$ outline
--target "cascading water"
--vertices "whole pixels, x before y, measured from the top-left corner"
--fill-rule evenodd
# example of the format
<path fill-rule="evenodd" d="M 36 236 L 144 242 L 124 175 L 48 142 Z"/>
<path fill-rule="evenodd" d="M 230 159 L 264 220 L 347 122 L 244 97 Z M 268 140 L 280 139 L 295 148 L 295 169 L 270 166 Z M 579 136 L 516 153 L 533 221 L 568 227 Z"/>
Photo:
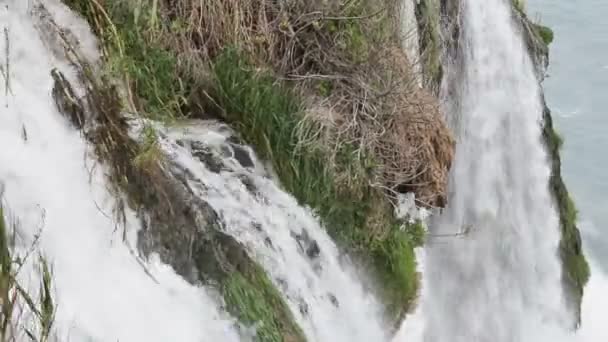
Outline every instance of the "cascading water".
<path fill-rule="evenodd" d="M 35 10 L 27 1 L 0 1 L 0 58 L 3 71 L 0 114 L 0 181 L 4 190 L 3 203 L 10 217 L 20 220 L 16 232 L 18 250 L 28 249 L 40 231 L 39 251 L 45 255 L 53 270 L 53 281 L 57 311 L 55 321 L 58 340 L 85 341 L 239 341 L 232 319 L 221 316 L 216 304 L 204 289 L 192 286 L 176 275 L 172 269 L 153 258 L 147 265 L 146 273 L 127 244 L 122 242 L 111 217 L 113 199 L 108 192 L 103 168 L 95 165 L 92 153 L 80 135 L 56 109 L 51 94 L 53 82 L 49 71 L 56 66 L 69 75 L 70 70 L 66 63 L 54 57 L 38 32 Z M 62 23 L 75 31 L 87 32 L 86 25 L 74 17 L 61 5 L 52 1 L 43 1 L 46 6 L 62 18 Z M 37 288 L 39 282 L 26 266 L 19 275 L 25 285 Z M 132 213 L 127 213 L 130 219 L 127 230 L 132 238 L 139 227 Z M 79 37 L 83 46 L 95 45 L 91 33 Z"/>
<path fill-rule="evenodd" d="M 52 265 L 57 307 L 55 326 L 60 338 L 67 337 L 71 340 L 117 341 L 236 341 L 247 337 L 238 335 L 234 320 L 220 313 L 219 303 L 207 294 L 206 289 L 190 285 L 154 255 L 147 261 L 136 257 L 139 222 L 134 213 L 127 209 L 127 241 L 123 242 L 111 214 L 115 202 L 108 191 L 103 166 L 96 164 L 92 149 L 55 107 L 51 92 L 53 85 L 51 70 L 57 68 L 69 77 L 74 72 L 62 58 L 45 30 L 38 30 L 35 7 L 20 1 L 3 1 L 0 11 L 0 22 L 7 32 L 0 46 L 0 51 L 7 51 L 3 69 L 7 74 L 5 103 L 0 111 L 0 144 L 0 179 L 4 188 L 4 201 L 12 216 L 21 219 L 17 233 L 24 250 L 36 239 L 42 215 L 44 219 L 39 248 Z M 381 307 L 363 286 L 347 260 L 342 260 L 336 247 L 312 213 L 278 187 L 247 147 L 233 143 L 223 130 L 204 126 L 199 123 L 179 128 L 159 128 L 162 146 L 175 172 L 183 172 L 192 191 L 217 211 L 227 233 L 235 237 L 264 268 L 287 302 L 308 341 L 387 341 L 388 332 L 381 320 Z M 94 39 L 85 25 L 56 0 L 41 1 L 71 31 L 77 32 L 80 47 L 88 47 L 87 57 L 96 55 Z M 38 284 L 33 267 L 21 277 L 34 287 Z M 200 159 L 201 153 L 215 159 L 213 166 Z"/>
<path fill-rule="evenodd" d="M 532 341 L 547 340 L 551 331 L 569 326 L 561 287 L 560 266 L 557 253 L 559 236 L 558 219 L 548 188 L 550 173 L 547 156 L 541 138 L 541 105 L 537 81 L 529 55 L 511 17 L 510 2 L 505 0 L 464 0 L 462 9 L 461 54 L 463 69 L 448 75 L 448 82 L 455 82 L 460 88 L 460 97 L 448 99 L 447 108 L 458 139 L 455 165 L 452 170 L 450 202 L 448 208 L 432 222 L 431 237 L 425 252 L 425 268 L 423 298 L 418 318 L 423 326 L 422 340 L 431 342 L 444 341 Z"/>
<path fill-rule="evenodd" d="M 232 141 L 228 130 L 202 126 L 200 122 L 169 129 L 163 133 L 162 144 L 164 150 L 176 167 L 187 171 L 189 187 L 202 199 L 210 204 L 222 218 L 227 233 L 235 237 L 264 268 L 287 302 L 309 341 L 387 341 L 387 331 L 381 321 L 381 308 L 370 293 L 362 287 L 347 260 L 341 260 L 337 248 L 309 210 L 299 206 L 295 199 L 280 189 L 247 148 Z"/>
<path fill-rule="evenodd" d="M 450 207 L 433 222 L 429 244 L 424 253 L 424 285 L 420 310 L 407 324 L 423 323 L 422 333 L 408 341 L 447 342 L 472 341 L 546 341 L 555 327 L 567 326 L 561 287 L 560 269 L 557 257 L 558 221 L 548 190 L 549 169 L 540 136 L 540 100 L 531 61 L 511 21 L 506 0 L 464 0 L 462 46 L 464 69 L 456 80 L 463 88 L 452 113 L 459 139 L 456 162 L 453 169 Z M 60 337 L 76 341 L 240 341 L 234 320 L 224 314 L 209 289 L 190 285 L 154 255 L 147 261 L 136 258 L 138 219 L 127 209 L 127 242 L 122 242 L 110 214 L 115 203 L 108 191 L 103 166 L 95 166 L 92 150 L 53 105 L 51 69 L 56 67 L 70 76 L 70 66 L 52 53 L 53 46 L 38 29 L 28 2 L 0 0 L 0 64 L 3 72 L 0 117 L 0 180 L 10 216 L 19 218 L 17 247 L 24 250 L 35 240 L 44 217 L 39 247 L 53 267 L 57 308 L 56 327 Z M 388 341 L 388 331 L 381 320 L 381 307 L 365 289 L 348 260 L 342 260 L 336 248 L 310 210 L 301 207 L 273 181 L 249 149 L 235 142 L 226 131 L 198 123 L 179 127 L 159 128 L 161 145 L 172 166 L 186 174 L 189 188 L 220 214 L 225 232 L 236 238 L 265 270 L 281 293 L 309 341 Z M 75 18 L 57 0 L 44 0 L 44 4 L 78 35 L 79 41 L 95 56 L 94 41 L 84 23 Z M 31 264 L 20 276 L 35 287 L 38 283 Z M 449 238 L 432 237 L 456 233 L 463 235 Z M 398 335 L 394 342 L 409 340 Z"/>

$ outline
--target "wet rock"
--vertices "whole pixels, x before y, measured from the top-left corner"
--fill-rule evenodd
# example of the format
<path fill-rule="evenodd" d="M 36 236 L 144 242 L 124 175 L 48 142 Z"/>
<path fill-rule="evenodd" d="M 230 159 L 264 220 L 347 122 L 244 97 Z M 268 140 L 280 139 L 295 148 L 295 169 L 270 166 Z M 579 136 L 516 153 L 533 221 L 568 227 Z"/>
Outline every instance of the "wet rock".
<path fill-rule="evenodd" d="M 223 158 L 231 158 L 233 154 L 232 149 L 227 145 L 220 145 L 220 151 Z"/>
<path fill-rule="evenodd" d="M 320 253 L 320 249 L 318 244 L 315 240 L 311 241 L 306 250 L 306 253 L 308 257 L 312 259 L 318 257 Z"/>
<path fill-rule="evenodd" d="M 307 303 L 302 299 L 301 300 L 299 304 L 299 310 L 302 315 L 307 316 L 308 316 L 309 312 L 309 307 Z"/>
<path fill-rule="evenodd" d="M 70 83 L 61 72 L 55 68 L 50 72 L 54 82 L 52 90 L 52 94 L 59 112 L 65 116 L 76 129 L 81 130 L 84 125 L 85 116 L 84 105 L 79 97 L 77 97 Z"/>
<path fill-rule="evenodd" d="M 25 125 L 22 125 L 22 138 L 24 142 L 27 142 L 28 141 L 28 137 L 27 132 Z"/>
<path fill-rule="evenodd" d="M 315 240 L 310 237 L 307 231 L 303 229 L 302 233 L 298 234 L 293 232 L 291 232 L 292 237 L 295 239 L 302 252 L 303 252 L 311 259 L 317 258 L 320 254 L 320 248 L 318 244 Z"/>
<path fill-rule="evenodd" d="M 329 299 L 332 304 L 333 305 L 337 308 L 339 308 L 339 303 L 336 297 L 336 296 L 331 293 L 329 293 L 328 296 Z"/>
<path fill-rule="evenodd" d="M 261 224 L 257 222 L 253 222 L 252 225 L 252 227 L 256 229 L 257 231 L 261 232 L 263 231 L 262 226 Z"/>
<path fill-rule="evenodd" d="M 213 153 L 209 147 L 200 142 L 193 141 L 190 145 L 192 155 L 202 162 L 211 172 L 218 173 L 224 169 L 224 166 L 221 160 L 215 155 Z"/>
<path fill-rule="evenodd" d="M 234 153 L 234 157 L 241 165 L 242 166 L 246 168 L 251 168 L 255 167 L 255 165 L 248 150 L 242 146 L 235 144 L 231 144 Z"/>
<path fill-rule="evenodd" d="M 244 174 L 242 174 L 238 176 L 238 177 L 243 184 L 250 193 L 256 195 L 258 194 L 258 190 L 253 181 L 251 178 Z"/>

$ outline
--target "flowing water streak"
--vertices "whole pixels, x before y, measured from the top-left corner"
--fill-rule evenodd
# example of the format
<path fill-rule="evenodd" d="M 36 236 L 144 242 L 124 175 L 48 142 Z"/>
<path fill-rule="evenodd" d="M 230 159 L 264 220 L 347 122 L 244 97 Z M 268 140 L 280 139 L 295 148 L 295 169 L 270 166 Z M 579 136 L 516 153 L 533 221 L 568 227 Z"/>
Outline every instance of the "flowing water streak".
<path fill-rule="evenodd" d="M 10 216 L 20 220 L 17 248 L 27 248 L 42 227 L 39 248 L 53 267 L 53 280 L 57 310 L 55 325 L 60 340 L 83 341 L 238 341 L 232 320 L 221 317 L 216 304 L 202 289 L 189 284 L 175 274 L 172 269 L 154 258 L 146 265 L 152 277 L 147 274 L 117 233 L 111 215 L 114 201 L 108 192 L 103 167 L 94 163 L 91 151 L 80 135 L 56 109 L 51 95 L 52 81 L 50 71 L 55 66 L 70 75 L 70 68 L 50 52 L 51 42 L 42 40 L 27 0 L 0 0 L 0 33 L 8 33 L 0 41 L 0 60 L 10 81 L 0 84 L 0 182 L 4 188 L 3 202 L 10 211 Z M 94 40 L 86 25 L 56 1 L 46 0 L 44 4 L 61 18 L 61 24 L 86 35 L 79 36 L 82 46 L 94 46 Z M 35 288 L 39 284 L 33 272 L 25 268 L 20 275 L 23 282 Z M 138 227 L 132 213 L 128 212 L 130 237 L 134 237 Z"/>
<path fill-rule="evenodd" d="M 447 80 L 460 86 L 460 98 L 452 98 L 446 106 L 458 138 L 456 160 L 452 170 L 449 208 L 432 222 L 432 234 L 464 233 L 460 238 L 431 238 L 425 252 L 425 278 L 421 311 L 414 321 L 423 326 L 421 340 L 430 342 L 491 341 L 535 341 L 544 340 L 569 325 L 562 294 L 559 259 L 557 254 L 559 235 L 557 215 L 548 188 L 550 169 L 541 138 L 541 107 L 538 87 L 531 60 L 512 19 L 510 2 L 505 0 L 463 0 L 461 54 L 463 70 L 448 70 Z"/>
<path fill-rule="evenodd" d="M 190 188 L 216 210 L 222 219 L 226 232 L 245 245 L 249 252 L 264 268 L 287 302 L 296 319 L 310 342 L 348 342 L 387 341 L 387 331 L 381 321 L 381 308 L 370 293 L 362 287 L 360 278 L 355 275 L 349 261 L 341 260 L 338 250 L 316 218 L 309 210 L 298 205 L 296 200 L 281 189 L 247 147 L 235 143 L 228 132 L 217 128 L 202 126 L 199 121 L 189 125 L 172 128 L 164 132 L 162 146 L 178 168 L 188 170 Z M 217 166 L 213 171 L 209 165 L 209 158 L 216 159 L 211 164 Z M 196 156 L 207 155 L 204 163 Z"/>

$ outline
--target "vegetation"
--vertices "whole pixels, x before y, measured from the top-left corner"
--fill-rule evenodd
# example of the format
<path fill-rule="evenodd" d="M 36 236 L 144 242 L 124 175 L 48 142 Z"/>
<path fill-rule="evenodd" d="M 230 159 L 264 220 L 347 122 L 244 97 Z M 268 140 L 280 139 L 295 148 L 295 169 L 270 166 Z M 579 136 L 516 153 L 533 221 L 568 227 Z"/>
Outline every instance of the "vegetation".
<path fill-rule="evenodd" d="M 302 332 L 293 322 L 293 318 L 275 287 L 267 278 L 263 270 L 257 267 L 253 269 L 255 273 L 247 279 L 240 273 L 233 273 L 223 286 L 222 291 L 230 312 L 241 320 L 245 324 L 256 326 L 256 341 L 305 341 Z"/>
<path fill-rule="evenodd" d="M 417 4 L 416 11 L 416 15 L 418 19 L 419 27 L 419 39 L 422 55 L 424 74 L 430 87 L 435 87 L 439 84 L 443 75 L 441 55 L 442 47 L 440 32 L 440 13 L 439 2 L 435 0 L 422 0 Z"/>
<path fill-rule="evenodd" d="M 228 113 L 228 119 L 234 123 L 245 139 L 253 144 L 261 157 L 271 160 L 276 171 L 286 189 L 300 201 L 314 208 L 325 223 L 329 232 L 343 247 L 366 260 L 372 261 L 374 270 L 381 281 L 386 302 L 391 305 L 391 315 L 400 315 L 416 294 L 416 271 L 413 247 L 421 243 L 420 232 L 416 227 L 404 231 L 391 212 L 392 208 L 388 202 L 383 204 L 384 198 L 382 192 L 366 183 L 366 175 L 348 174 L 361 179 L 352 179 L 349 186 L 339 185 L 337 172 L 328 167 L 327 156 L 321 149 L 300 148 L 300 141 L 312 139 L 311 135 L 315 130 L 311 127 L 303 127 L 298 97 L 283 86 L 275 82 L 272 76 L 257 73 L 235 50 L 229 50 L 217 58 L 214 69 L 219 87 L 217 93 L 218 104 Z M 339 153 L 340 167 L 358 173 L 374 165 L 371 161 L 358 161 L 347 145 Z"/>
<path fill-rule="evenodd" d="M 583 253 L 581 236 L 577 226 L 577 211 L 573 201 L 568 192 L 561 176 L 561 162 L 559 154 L 559 150 L 564 141 L 561 138 L 555 131 L 549 109 L 545 105 L 543 135 L 552 163 L 552 172 L 550 180 L 550 187 L 558 207 L 561 231 L 561 239 L 559 247 L 559 251 L 562 262 L 562 271 L 564 284 L 571 309 L 575 311 L 578 321 L 580 325 L 580 309 L 584 287 L 588 281 L 590 274 L 589 266 Z"/>
<path fill-rule="evenodd" d="M 539 23 L 533 23 L 527 16 L 525 4 L 525 0 L 512 0 L 513 7 L 518 13 L 524 17 L 525 21 L 524 25 L 531 25 L 534 34 L 538 36 L 545 46 L 550 45 L 553 41 L 554 37 L 554 33 L 550 28 Z"/>
<path fill-rule="evenodd" d="M 525 12 L 526 7 L 525 0 L 513 0 L 513 4 L 516 9 L 521 12 Z"/>
<path fill-rule="evenodd" d="M 144 130 L 141 142 L 137 143 L 128 138 L 120 112 L 124 109 L 156 120 L 175 120 L 185 117 L 220 118 L 229 122 L 262 158 L 270 161 L 286 189 L 300 201 L 316 211 L 330 233 L 346 251 L 366 264 L 376 277 L 391 320 L 398 323 L 415 297 L 417 280 L 413 248 L 423 242 L 423 231 L 419 225 L 408 225 L 398 221 L 393 214 L 394 199 L 399 192 L 414 191 L 421 206 L 444 206 L 448 171 L 453 153 L 453 140 L 442 120 L 435 100 L 416 85 L 398 38 L 398 21 L 392 16 L 398 3 L 367 0 L 313 2 L 298 0 L 279 5 L 269 2 L 243 1 L 175 2 L 114 0 L 104 1 L 66 0 L 67 4 L 85 16 L 103 42 L 106 67 L 101 82 L 92 82 L 90 103 L 99 108 L 97 117 L 101 127 L 93 137 L 99 157 L 112 165 L 116 191 L 127 192 L 132 206 L 160 211 L 155 216 L 165 238 L 170 235 L 168 219 L 161 215 L 159 203 L 176 201 L 162 174 L 162 161 L 153 132 Z M 218 282 L 229 310 L 247 324 L 262 318 L 264 324 L 257 337 L 264 341 L 278 341 L 294 334 L 284 303 L 274 299 L 272 285 L 254 271 L 258 266 L 248 259 L 246 268 L 229 272 L 201 264 L 208 278 Z M 109 80 L 119 80 L 126 93 L 119 99 Z"/>
<path fill-rule="evenodd" d="M 549 45 L 553 42 L 554 38 L 554 34 L 551 28 L 539 24 L 535 24 L 534 27 L 537 33 L 541 38 L 545 45 Z"/>
<path fill-rule="evenodd" d="M 52 295 L 52 279 L 50 269 L 45 259 L 40 255 L 38 261 L 40 280 L 39 297 L 37 302 L 30 295 L 28 289 L 22 286 L 17 279 L 18 275 L 35 247 L 35 241 L 30 251 L 21 256 L 15 255 L 12 247 L 14 242 L 12 238 L 17 227 L 17 223 L 7 224 L 4 207 L 0 203 L 0 303 L 0 342 L 13 342 L 27 338 L 35 342 L 48 342 L 52 337 L 55 314 L 55 306 Z"/>
<path fill-rule="evenodd" d="M 164 260 L 175 267 L 177 272 L 185 276 L 194 268 L 200 271 L 198 282 L 203 282 L 218 288 L 226 300 L 227 310 L 243 320 L 245 324 L 261 324 L 255 340 L 260 342 L 275 341 L 304 341 L 303 335 L 294 322 L 285 302 L 277 294 L 271 283 L 255 262 L 248 257 L 243 247 L 230 237 L 219 231 L 216 214 L 199 201 L 200 211 L 193 209 L 194 203 L 179 186 L 177 182 L 163 171 L 164 159 L 159 147 L 156 131 L 149 125 L 143 127 L 140 142 L 130 138 L 117 91 L 107 80 L 95 77 L 86 64 L 80 64 L 83 81 L 89 90 L 85 101 L 98 127 L 86 135 L 94 145 L 99 158 L 111 167 L 110 178 L 113 189 L 117 194 L 125 193 L 131 207 L 138 210 L 145 209 L 151 226 L 149 234 L 156 239 L 150 243 L 162 244 L 163 248 L 171 250 L 171 255 L 163 253 Z M 120 202 L 115 213 L 118 222 L 124 222 L 124 203 Z M 196 253 L 185 258 L 183 245 L 189 245 Z M 250 312 L 260 313 L 263 308 L 263 314 L 253 319 Z M 202 220 L 207 220 L 209 227 L 199 227 Z M 183 259 L 194 260 L 193 264 L 183 264 Z M 189 239 L 196 235 L 194 242 Z M 72 58 L 78 60 L 76 53 Z"/>
<path fill-rule="evenodd" d="M 589 266 L 583 253 L 580 232 L 577 227 L 577 211 L 574 203 L 563 181 L 561 174 L 561 165 L 560 150 L 565 142 L 554 126 L 550 111 L 544 103 L 543 122 L 543 138 L 550 160 L 552 169 L 549 186 L 557 206 L 560 222 L 561 238 L 559 246 L 559 254 L 562 261 L 562 276 L 565 292 L 569 307 L 575 313 L 576 325 L 580 324 L 580 312 L 584 287 L 588 281 L 590 274 Z M 520 6 L 515 1 L 514 6 L 519 12 L 525 29 L 524 34 L 529 52 L 537 64 L 545 63 L 548 58 L 548 45 L 553 41 L 553 32 L 547 27 L 532 22 Z M 547 65 L 536 65 L 537 69 L 544 69 Z"/>

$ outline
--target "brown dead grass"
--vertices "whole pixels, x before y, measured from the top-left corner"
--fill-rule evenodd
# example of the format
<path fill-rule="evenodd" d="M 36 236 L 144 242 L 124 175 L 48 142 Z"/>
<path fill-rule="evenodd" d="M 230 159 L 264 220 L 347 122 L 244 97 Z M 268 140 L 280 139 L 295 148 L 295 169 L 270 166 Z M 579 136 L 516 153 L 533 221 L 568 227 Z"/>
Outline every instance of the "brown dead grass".
<path fill-rule="evenodd" d="M 214 59 L 227 47 L 235 47 L 261 69 L 270 70 L 280 79 L 294 87 L 310 105 L 303 120 L 319 128 L 315 139 L 301 140 L 302 147 L 324 149 L 328 154 L 328 166 L 334 170 L 340 183 L 351 188 L 353 184 L 363 182 L 382 189 L 392 199 L 397 192 L 414 191 L 421 206 L 445 206 L 447 176 L 453 153 L 453 140 L 445 125 L 435 99 L 418 86 L 411 72 L 412 68 L 400 46 L 397 2 L 373 0 L 291 0 L 278 2 L 269 0 L 226 0 L 204 1 L 182 0 L 159 0 L 157 9 L 144 9 L 154 13 L 146 18 L 146 31 L 152 41 L 159 42 L 177 55 L 178 69 L 194 85 L 189 100 L 191 106 L 209 112 L 209 102 L 214 102 L 207 90 L 214 88 L 210 68 Z M 339 158 L 346 146 L 359 168 L 345 167 Z M 367 171 L 365 165 L 370 158 L 375 165 L 373 174 Z"/>
<path fill-rule="evenodd" d="M 340 184 L 348 187 L 365 182 L 384 190 L 390 199 L 400 192 L 412 191 L 417 194 L 418 204 L 426 206 L 444 206 L 447 188 L 447 177 L 453 155 L 454 143 L 440 113 L 436 99 L 418 86 L 411 72 L 412 68 L 400 46 L 397 2 L 373 0 L 289 0 L 285 1 L 259 0 L 159 0 L 157 9 L 144 9 L 153 13 L 148 17 L 145 31 L 152 41 L 159 42 L 177 55 L 178 69 L 193 85 L 189 106 L 208 110 L 213 99 L 207 91 L 213 88 L 210 67 L 214 59 L 227 47 L 235 47 L 262 69 L 272 71 L 277 78 L 292 85 L 309 105 L 302 120 L 317 128 L 316 134 L 300 141 L 301 147 L 321 149 L 328 153 L 328 166 L 335 171 Z M 345 148 L 351 150 L 350 157 L 358 167 L 344 166 L 340 159 Z M 374 163 L 373 172 L 366 170 L 370 159 Z"/>

